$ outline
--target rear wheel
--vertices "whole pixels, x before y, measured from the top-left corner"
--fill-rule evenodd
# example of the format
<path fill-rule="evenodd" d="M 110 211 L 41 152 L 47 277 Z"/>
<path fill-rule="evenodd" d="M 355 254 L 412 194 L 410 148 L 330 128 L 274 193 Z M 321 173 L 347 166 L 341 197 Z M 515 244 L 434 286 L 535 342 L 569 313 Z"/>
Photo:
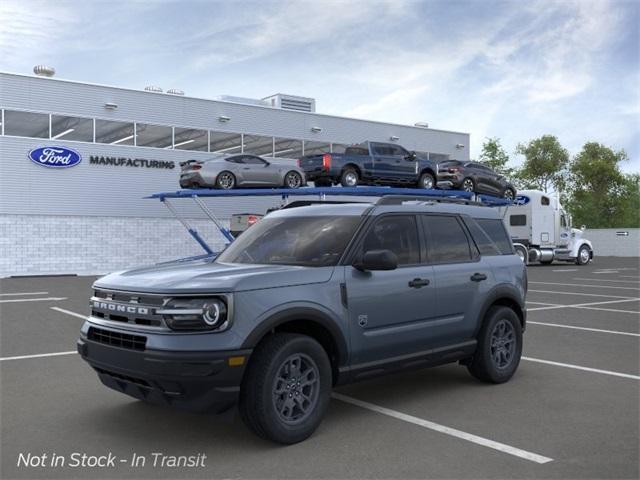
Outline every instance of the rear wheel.
<path fill-rule="evenodd" d="M 258 436 L 281 444 L 293 444 L 308 438 L 317 428 L 323 417 L 329 404 L 332 381 L 331 367 L 327 354 L 320 344 L 308 336 L 289 333 L 278 333 L 267 338 L 256 348 L 243 381 L 239 407 L 243 422 Z"/>
<path fill-rule="evenodd" d="M 579 265 L 584 265 L 588 264 L 591 259 L 591 253 L 589 247 L 586 245 L 582 245 L 578 251 L 578 255 L 576 259 L 576 264 Z"/>
<path fill-rule="evenodd" d="M 515 196 L 515 192 L 512 188 L 508 187 L 504 190 L 503 197 L 507 200 L 514 200 Z"/>
<path fill-rule="evenodd" d="M 418 187 L 424 189 L 433 189 L 435 188 L 436 184 L 434 176 L 430 173 L 424 173 L 420 176 Z"/>
<path fill-rule="evenodd" d="M 216 186 L 221 189 L 233 189 L 236 184 L 236 179 L 232 172 L 224 171 L 217 175 L 216 182 Z"/>
<path fill-rule="evenodd" d="M 522 334 L 520 321 L 517 314 L 510 307 L 500 306 L 495 306 L 490 308 L 486 315 L 478 337 L 478 343 L 476 353 L 467 367 L 472 376 L 480 380 L 491 383 L 503 383 L 509 380 L 515 372 L 519 364 L 522 351 Z"/>
<path fill-rule="evenodd" d="M 464 191 L 469 192 L 475 192 L 475 185 L 474 181 L 470 178 L 465 178 L 462 183 L 460 188 Z"/>
<path fill-rule="evenodd" d="M 284 183 L 286 188 L 295 189 L 302 187 L 302 177 L 297 171 L 291 171 L 286 174 Z"/>
<path fill-rule="evenodd" d="M 358 185 L 359 181 L 359 177 L 358 173 L 355 169 L 351 168 L 347 168 L 342 172 L 340 182 L 343 187 L 354 187 Z"/>

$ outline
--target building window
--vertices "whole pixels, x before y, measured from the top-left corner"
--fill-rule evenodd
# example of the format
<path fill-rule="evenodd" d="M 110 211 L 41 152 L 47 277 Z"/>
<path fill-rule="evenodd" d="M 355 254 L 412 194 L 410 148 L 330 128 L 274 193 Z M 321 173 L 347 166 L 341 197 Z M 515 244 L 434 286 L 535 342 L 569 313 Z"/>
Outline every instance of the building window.
<path fill-rule="evenodd" d="M 161 148 L 171 148 L 173 144 L 173 131 L 172 127 L 140 123 L 136 123 L 136 145 L 139 146 Z"/>
<path fill-rule="evenodd" d="M 302 157 L 302 141 L 298 140 L 281 138 L 275 138 L 274 141 L 275 148 L 274 153 L 274 157 L 285 158 L 297 159 Z"/>
<path fill-rule="evenodd" d="M 208 151 L 208 132 L 204 130 L 181 128 L 176 127 L 174 131 L 175 136 L 174 141 L 174 148 L 182 150 Z"/>
<path fill-rule="evenodd" d="M 134 145 L 134 123 L 96 119 L 95 124 L 95 141 L 98 143 L 125 145 Z"/>
<path fill-rule="evenodd" d="M 430 153 L 428 159 L 437 163 L 451 159 L 450 158 L 450 156 L 446 154 Z"/>
<path fill-rule="evenodd" d="M 93 119 L 56 115 L 52 115 L 51 120 L 51 139 L 56 139 L 74 141 L 93 142 Z"/>
<path fill-rule="evenodd" d="M 331 144 L 326 142 L 304 141 L 304 155 L 314 155 L 318 154 L 329 153 L 331 149 Z"/>
<path fill-rule="evenodd" d="M 255 155 L 273 157 L 273 137 L 269 137 L 256 135 L 244 135 L 244 153 L 247 153 Z"/>
<path fill-rule="evenodd" d="M 210 137 L 210 153 L 229 154 L 236 154 L 242 152 L 242 135 L 240 134 L 210 131 L 209 133 Z"/>
<path fill-rule="evenodd" d="M 49 115 L 37 113 L 5 110 L 4 115 L 4 131 L 5 135 L 30 137 L 37 138 L 49 138 Z"/>

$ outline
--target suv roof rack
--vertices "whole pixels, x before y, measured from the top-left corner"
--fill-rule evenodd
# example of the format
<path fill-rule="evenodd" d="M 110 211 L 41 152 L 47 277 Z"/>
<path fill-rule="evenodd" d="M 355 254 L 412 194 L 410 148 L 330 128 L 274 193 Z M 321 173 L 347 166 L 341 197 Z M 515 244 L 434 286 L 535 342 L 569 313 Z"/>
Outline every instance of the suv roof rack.
<path fill-rule="evenodd" d="M 492 205 L 481 200 L 473 200 L 468 198 L 446 197 L 447 198 L 439 197 L 418 196 L 408 195 L 393 195 L 386 195 L 380 198 L 376 203 L 376 205 L 397 205 L 406 202 L 411 202 L 419 204 L 448 203 L 452 203 L 468 205 L 485 206 L 490 206 Z"/>

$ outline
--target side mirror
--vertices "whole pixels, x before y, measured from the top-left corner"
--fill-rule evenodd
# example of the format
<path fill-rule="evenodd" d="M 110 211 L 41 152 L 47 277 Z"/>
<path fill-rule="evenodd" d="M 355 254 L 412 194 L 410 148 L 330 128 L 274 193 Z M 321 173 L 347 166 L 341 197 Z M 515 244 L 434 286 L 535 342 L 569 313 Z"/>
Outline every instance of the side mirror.
<path fill-rule="evenodd" d="M 411 151 L 405 158 L 406 160 L 411 161 L 415 161 L 417 157 L 415 151 Z"/>
<path fill-rule="evenodd" d="M 361 271 L 392 270 L 396 269 L 398 265 L 398 259 L 395 253 L 389 250 L 372 250 L 365 252 L 361 259 L 353 263 L 353 267 Z"/>

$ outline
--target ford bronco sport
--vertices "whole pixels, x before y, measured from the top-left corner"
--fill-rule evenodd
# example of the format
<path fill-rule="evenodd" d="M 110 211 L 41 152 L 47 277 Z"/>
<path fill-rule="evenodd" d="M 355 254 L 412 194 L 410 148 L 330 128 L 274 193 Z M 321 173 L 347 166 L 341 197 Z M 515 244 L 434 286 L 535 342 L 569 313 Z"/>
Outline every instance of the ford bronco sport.
<path fill-rule="evenodd" d="M 90 315 L 82 327 L 77 349 L 106 386 L 145 401 L 202 412 L 224 412 L 237 404 L 245 424 L 259 436 L 285 444 L 302 441 L 316 430 L 328 406 L 332 387 L 396 370 L 460 362 L 476 379 L 497 384 L 509 380 L 519 365 L 525 321 L 526 267 L 515 253 L 498 213 L 492 208 L 451 203 L 390 201 L 386 196 L 376 204 L 315 205 L 274 211 L 244 233 L 216 258 L 177 262 L 110 274 L 95 282 Z"/>

